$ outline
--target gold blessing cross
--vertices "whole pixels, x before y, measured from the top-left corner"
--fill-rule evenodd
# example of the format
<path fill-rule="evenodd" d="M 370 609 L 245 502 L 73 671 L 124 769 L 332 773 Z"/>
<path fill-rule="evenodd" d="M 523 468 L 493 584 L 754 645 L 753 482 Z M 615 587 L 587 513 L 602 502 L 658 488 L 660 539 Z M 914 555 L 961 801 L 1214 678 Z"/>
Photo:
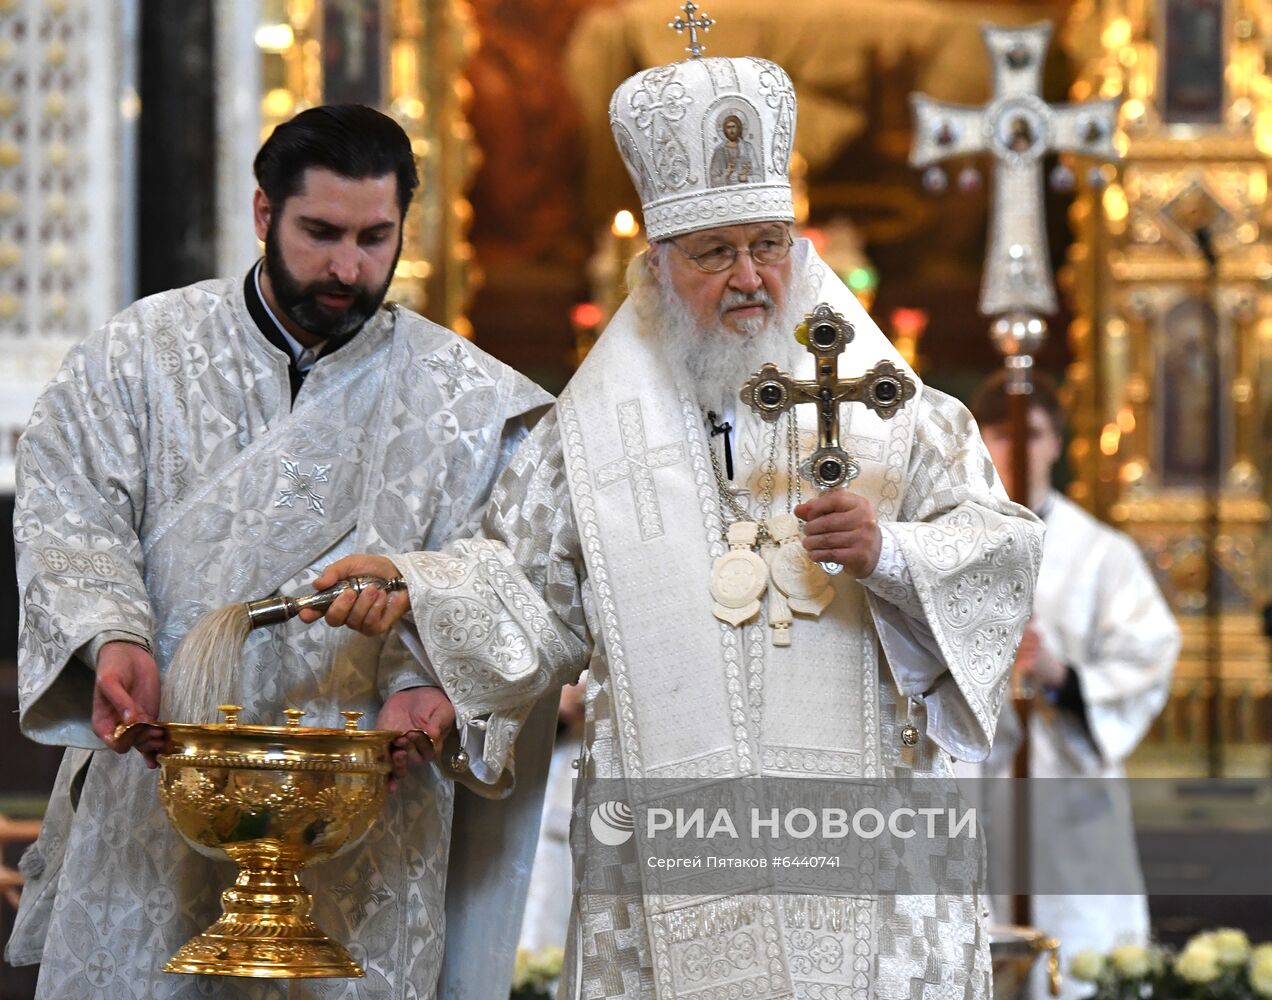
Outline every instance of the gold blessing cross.
<path fill-rule="evenodd" d="M 851 324 L 823 302 L 808 315 L 795 335 L 814 356 L 816 377 L 812 380 L 798 380 L 770 362 L 765 364 L 741 387 L 740 400 L 770 423 L 798 404 L 815 404 L 818 408 L 818 447 L 800 469 L 802 475 L 820 489 L 827 490 L 844 485 L 859 476 L 860 465 L 839 446 L 839 402 L 860 402 L 887 420 L 916 395 L 915 382 L 886 358 L 857 378 L 839 379 L 838 359 L 856 334 Z"/>

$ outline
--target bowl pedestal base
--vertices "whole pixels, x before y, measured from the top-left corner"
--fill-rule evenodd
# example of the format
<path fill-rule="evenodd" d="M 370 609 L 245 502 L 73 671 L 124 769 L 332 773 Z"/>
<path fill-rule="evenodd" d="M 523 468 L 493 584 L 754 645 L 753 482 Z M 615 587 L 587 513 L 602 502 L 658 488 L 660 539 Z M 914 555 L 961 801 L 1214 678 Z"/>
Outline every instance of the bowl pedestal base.
<path fill-rule="evenodd" d="M 345 948 L 322 933 L 309 916 L 313 897 L 303 888 L 297 871 L 273 868 L 242 868 L 234 886 L 221 894 L 223 914 L 209 929 L 189 940 L 164 967 L 164 972 L 270 978 L 362 977 L 365 973 Z"/>

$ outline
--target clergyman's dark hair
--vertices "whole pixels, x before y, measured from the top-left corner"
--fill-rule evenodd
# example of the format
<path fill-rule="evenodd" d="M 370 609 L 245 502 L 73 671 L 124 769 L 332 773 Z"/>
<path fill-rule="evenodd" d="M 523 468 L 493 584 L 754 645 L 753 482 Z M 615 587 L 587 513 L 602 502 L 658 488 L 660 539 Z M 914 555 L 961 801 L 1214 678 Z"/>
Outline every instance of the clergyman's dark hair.
<path fill-rule="evenodd" d="M 399 124 L 389 117 L 371 107 L 349 104 L 321 106 L 308 109 L 276 127 L 260 149 L 254 161 L 254 172 L 259 185 L 275 211 L 280 211 L 286 199 L 300 191 L 305 170 L 312 167 L 327 169 L 345 178 L 355 180 L 396 174 L 398 207 L 404 216 L 419 182 L 415 161 L 409 139 Z"/>
<path fill-rule="evenodd" d="M 982 381 L 973 394 L 970 409 L 978 425 L 983 428 L 1006 422 L 1010 411 L 1006 386 L 1007 372 L 1001 369 Z M 1040 407 L 1047 415 L 1056 434 L 1064 437 L 1065 415 L 1054 380 L 1046 372 L 1035 371 L 1032 377 L 1032 392 L 1030 396 L 1030 407 Z"/>

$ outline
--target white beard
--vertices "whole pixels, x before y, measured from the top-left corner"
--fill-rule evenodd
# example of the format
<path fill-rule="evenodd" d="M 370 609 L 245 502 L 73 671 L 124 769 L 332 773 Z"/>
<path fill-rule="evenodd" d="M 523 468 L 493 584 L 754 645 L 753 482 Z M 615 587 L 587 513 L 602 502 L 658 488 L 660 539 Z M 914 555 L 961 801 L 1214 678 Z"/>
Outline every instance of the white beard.
<path fill-rule="evenodd" d="M 638 311 L 658 340 L 670 367 L 693 397 L 705 408 L 721 413 L 737 403 L 741 386 L 767 361 L 789 372 L 806 352 L 794 339 L 795 328 L 814 305 L 807 275 L 804 247 L 798 242 L 792 252 L 793 278 L 782 305 L 778 308 L 763 290 L 750 297 L 727 292 L 719 313 L 743 300 L 768 303 L 767 315 L 741 321 L 737 332 L 725 326 L 719 315 L 713 325 L 704 329 L 666 279 L 652 280 L 634 291 Z"/>

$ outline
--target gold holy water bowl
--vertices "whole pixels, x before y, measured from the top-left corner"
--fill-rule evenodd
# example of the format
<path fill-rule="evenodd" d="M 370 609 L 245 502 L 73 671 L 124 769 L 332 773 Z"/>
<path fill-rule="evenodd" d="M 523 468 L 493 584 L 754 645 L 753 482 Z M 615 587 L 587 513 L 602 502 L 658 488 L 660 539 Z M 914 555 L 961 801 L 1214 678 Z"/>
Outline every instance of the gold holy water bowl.
<path fill-rule="evenodd" d="M 390 744 L 399 732 L 357 730 L 360 712 L 345 712 L 345 729 L 301 728 L 299 710 L 286 710 L 287 726 L 238 725 L 236 706 L 222 706 L 225 723 L 206 725 L 164 724 L 170 743 L 159 757 L 161 802 L 178 831 L 197 852 L 214 859 L 234 859 L 240 870 L 234 885 L 222 893 L 222 916 L 207 930 L 188 941 L 164 967 L 166 972 L 275 978 L 360 977 L 365 973 L 344 947 L 324 934 L 309 916 L 313 900 L 298 878 L 302 867 L 331 858 L 357 844 L 380 815 L 386 795 Z"/>
<path fill-rule="evenodd" d="M 1048 993 L 1052 997 L 1059 997 L 1061 990 L 1061 979 L 1059 963 L 1059 941 L 1034 928 L 1015 925 L 1000 925 L 990 927 L 991 943 L 990 947 L 992 967 L 994 1000 L 1021 1000 L 1030 995 L 1032 970 L 1041 957 L 1045 955 Z"/>

